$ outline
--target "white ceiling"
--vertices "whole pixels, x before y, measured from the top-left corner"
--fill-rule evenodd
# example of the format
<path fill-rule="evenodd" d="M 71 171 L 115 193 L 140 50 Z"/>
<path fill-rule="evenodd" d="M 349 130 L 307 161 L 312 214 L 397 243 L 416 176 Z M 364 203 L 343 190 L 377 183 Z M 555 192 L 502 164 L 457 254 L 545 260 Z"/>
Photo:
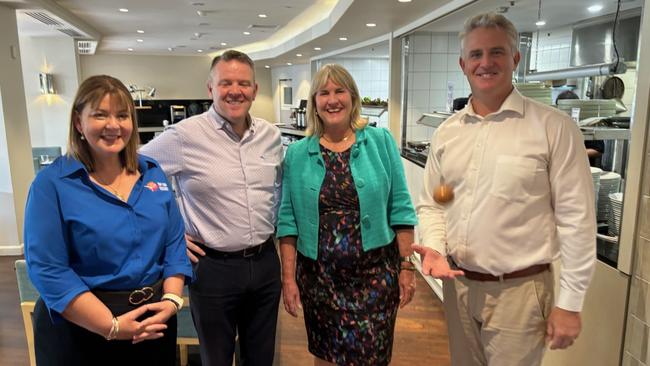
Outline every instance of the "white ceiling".
<path fill-rule="evenodd" d="M 148 0 L 18 0 L 10 1 L 0 0 L 0 4 L 21 9 L 42 9 L 86 36 L 99 40 L 97 53 L 127 53 L 153 55 L 198 55 L 199 48 L 206 54 L 229 48 L 236 48 L 249 53 L 258 61 L 273 66 L 288 63 L 307 63 L 310 58 L 333 53 L 337 50 L 384 36 L 418 20 L 451 1 L 448 0 L 413 0 L 407 4 L 393 0 Z M 459 31 L 465 18 L 479 12 L 507 7 L 507 15 L 521 31 L 535 31 L 539 0 L 479 0 L 423 28 L 432 31 Z M 595 16 L 586 11 L 587 6 L 597 3 L 604 5 L 601 15 L 615 12 L 616 1 L 590 0 L 542 0 L 542 18 L 547 20 L 547 29 L 570 24 Z M 59 31 L 19 12 L 19 29 L 22 34 L 43 36 L 49 34 L 62 35 Z M 379 48 L 373 45 L 352 52 L 354 57 L 363 57 L 365 50 L 371 58 L 377 51 L 387 55 L 387 41 Z M 623 9 L 641 6 L 643 0 L 624 0 Z M 118 12 L 121 7 L 129 8 L 129 13 Z M 365 23 L 375 23 L 376 27 L 367 27 Z M 275 26 L 266 30 L 258 26 Z M 260 18 L 257 14 L 266 14 L 267 18 Z M 338 37 L 348 37 L 347 41 L 341 41 Z M 143 30 L 145 34 L 138 34 L 136 30 Z M 244 35 L 243 31 L 250 31 L 251 35 Z"/>

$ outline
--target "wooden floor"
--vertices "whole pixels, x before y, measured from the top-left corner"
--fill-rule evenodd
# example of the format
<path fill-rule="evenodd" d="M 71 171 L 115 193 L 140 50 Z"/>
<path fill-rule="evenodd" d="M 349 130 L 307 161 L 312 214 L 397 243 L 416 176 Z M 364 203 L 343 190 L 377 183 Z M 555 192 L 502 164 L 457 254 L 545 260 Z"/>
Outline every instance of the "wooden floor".
<path fill-rule="evenodd" d="M 432 365 L 441 366 L 449 365 L 448 344 L 446 326 L 440 302 L 422 278 L 418 276 L 416 295 L 413 302 L 399 311 L 396 325 L 392 366 Z M 23 325 L 20 311 L 18 293 L 13 264 L 17 257 L 0 257 L 0 365 L 20 366 L 29 364 Z M 302 317 L 294 318 L 281 309 L 279 321 L 277 362 L 278 366 L 306 366 L 314 364 L 307 350 L 306 334 Z"/>

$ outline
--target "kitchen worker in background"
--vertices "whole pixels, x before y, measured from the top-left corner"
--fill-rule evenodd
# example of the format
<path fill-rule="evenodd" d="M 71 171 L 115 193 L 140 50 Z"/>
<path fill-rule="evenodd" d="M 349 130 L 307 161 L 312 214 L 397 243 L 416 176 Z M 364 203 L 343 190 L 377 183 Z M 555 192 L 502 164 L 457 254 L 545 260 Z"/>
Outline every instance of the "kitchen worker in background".
<path fill-rule="evenodd" d="M 182 218 L 164 173 L 153 159 L 137 154 L 138 138 L 134 104 L 130 93 L 120 81 L 110 76 L 100 75 L 88 78 L 80 85 L 72 105 L 69 130 L 68 152 L 38 174 L 31 186 L 25 214 L 25 253 L 28 273 L 40 296 L 34 308 L 34 331 L 36 363 L 40 366 L 105 365 L 135 364 L 176 365 L 176 314 L 183 304 L 181 296 L 184 283 L 193 276 L 186 251 Z"/>
<path fill-rule="evenodd" d="M 400 156 L 389 130 L 367 126 L 367 121 L 360 119 L 361 102 L 357 86 L 349 72 L 339 65 L 329 64 L 322 67 L 312 80 L 307 111 L 308 124 L 307 137 L 289 146 L 284 165 L 283 190 L 278 227 L 283 268 L 282 274 L 284 307 L 295 317 L 302 302 L 310 352 L 315 356 L 315 365 L 359 365 L 377 366 L 388 365 L 391 361 L 394 328 L 398 307 L 411 302 L 415 291 L 414 265 L 410 262 L 416 216 L 407 188 Z"/>
<path fill-rule="evenodd" d="M 280 264 L 273 237 L 280 191 L 282 150 L 279 130 L 263 119 L 253 117 L 248 113 L 257 94 L 253 61 L 245 54 L 231 49 L 213 59 L 206 88 L 214 103 L 208 111 L 175 124 L 142 148 L 141 153 L 157 158 L 166 174 L 176 179 L 179 199 L 185 221 L 190 258 L 194 264 L 195 281 L 190 288 L 190 306 L 200 342 L 202 364 L 216 366 L 231 365 L 235 347 L 235 336 L 239 335 L 242 365 L 271 366 L 274 357 L 276 325 L 281 288 L 280 275 Z"/>
<path fill-rule="evenodd" d="M 581 330 L 580 312 L 595 265 L 596 239 L 593 184 L 581 134 L 575 123 L 565 113 L 522 96 L 512 85 L 512 75 L 521 57 L 517 49 L 517 31 L 511 22 L 500 14 L 486 13 L 468 19 L 460 36 L 462 47 L 460 65 L 470 84 L 472 95 L 467 106 L 444 122 L 435 132 L 425 169 L 424 185 L 417 207 L 420 222 L 422 246 L 414 245 L 415 250 L 422 255 L 423 273 L 443 279 L 444 299 L 453 365 L 531 366 L 540 365 L 546 344 L 552 349 L 563 349 L 572 345 Z M 552 261 L 561 258 L 559 297 L 554 301 L 554 277 L 550 270 Z M 433 193 L 442 184 L 455 192 L 453 201 L 434 200 Z"/>
<path fill-rule="evenodd" d="M 602 168 L 601 163 L 601 157 L 605 149 L 605 145 L 603 140 L 585 140 L 584 143 L 587 153 L 589 160 L 590 166 Z M 574 92 L 570 90 L 566 90 L 559 94 L 556 99 L 556 105 L 558 100 L 569 99 L 579 99 L 578 95 Z"/>

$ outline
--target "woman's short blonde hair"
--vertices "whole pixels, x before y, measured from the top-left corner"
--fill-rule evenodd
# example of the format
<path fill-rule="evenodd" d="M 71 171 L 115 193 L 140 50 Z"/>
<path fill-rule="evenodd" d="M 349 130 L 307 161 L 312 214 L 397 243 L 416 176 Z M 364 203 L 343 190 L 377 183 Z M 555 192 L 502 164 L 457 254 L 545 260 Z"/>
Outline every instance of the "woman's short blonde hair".
<path fill-rule="evenodd" d="M 92 108 L 97 108 L 106 95 L 111 95 L 111 101 L 117 105 L 120 109 L 127 109 L 133 125 L 133 129 L 130 138 L 125 147 L 119 154 L 122 165 L 131 173 L 135 173 L 138 168 L 138 161 L 137 152 L 139 141 L 137 123 L 137 117 L 135 111 L 134 103 L 130 93 L 121 81 L 113 77 L 106 75 L 96 75 L 86 79 L 79 87 L 72 106 L 70 117 L 69 134 L 67 150 L 67 154 L 82 162 L 89 172 L 95 171 L 95 163 L 89 146 L 87 140 L 82 139 L 82 134 L 77 130 L 75 123 L 81 116 L 83 110 L 88 105 Z"/>
<path fill-rule="evenodd" d="M 326 64 L 314 75 L 311 85 L 307 107 L 307 125 L 306 136 L 314 135 L 319 137 L 322 136 L 324 127 L 316 108 L 316 95 L 330 80 L 334 83 L 348 90 L 351 96 L 352 106 L 350 114 L 350 123 L 353 130 L 362 129 L 367 124 L 367 120 L 360 118 L 361 108 L 361 100 L 358 88 L 351 74 L 343 67 L 337 64 Z"/>

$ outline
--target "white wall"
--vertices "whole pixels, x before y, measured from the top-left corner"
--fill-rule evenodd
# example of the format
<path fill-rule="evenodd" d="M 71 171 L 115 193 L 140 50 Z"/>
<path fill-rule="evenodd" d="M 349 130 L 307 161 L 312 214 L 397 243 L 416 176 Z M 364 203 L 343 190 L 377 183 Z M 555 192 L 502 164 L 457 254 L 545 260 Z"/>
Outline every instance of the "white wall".
<path fill-rule="evenodd" d="M 324 65 L 330 63 L 335 63 L 345 67 L 352 76 L 357 84 L 361 98 L 366 97 L 373 99 L 380 98 L 387 101 L 389 93 L 389 58 L 353 58 L 339 57 L 337 58 L 328 58 L 319 60 L 319 65 Z M 370 122 L 378 122 L 378 126 L 388 128 L 388 113 L 384 113 L 379 118 L 375 117 L 370 117 Z"/>
<path fill-rule="evenodd" d="M 106 74 L 116 77 L 126 84 L 134 84 L 140 87 L 155 87 L 157 91 L 155 99 L 208 99 L 207 80 L 212 58 L 208 56 L 150 56 L 115 54 L 97 54 L 80 57 L 82 80 L 90 76 L 100 74 Z M 269 71 L 263 68 L 256 67 L 256 80 L 259 85 L 258 95 L 250 114 L 272 121 L 274 119 Z"/>
<path fill-rule="evenodd" d="M 33 168 L 27 115 L 20 60 L 20 54 L 15 11 L 0 4 L 0 102 L 2 106 L 0 111 L 4 134 L 0 138 L 0 176 L 3 183 L 3 189 L 9 189 L 11 194 L 9 200 L 13 205 L 3 200 L 0 206 L 0 217 L 4 221 L 0 225 L 0 255 L 13 255 L 22 253 L 21 245 L 25 203 L 30 182 L 33 178 Z M 10 182 L 6 181 L 9 176 Z"/>
<path fill-rule="evenodd" d="M 78 60 L 75 49 L 75 42 L 71 37 L 61 35 L 49 37 L 20 37 L 20 45 L 22 57 L 22 68 L 30 131 L 32 147 L 60 146 L 65 154 L 69 125 L 69 116 L 72 102 L 79 84 L 78 73 Z M 40 93 L 39 78 L 39 72 L 47 72 L 53 75 L 56 94 L 51 96 L 45 96 Z"/>
<path fill-rule="evenodd" d="M 453 83 L 454 89 L 453 98 L 466 97 L 470 92 L 469 84 L 459 65 L 460 43 L 457 33 L 421 32 L 416 32 L 410 38 L 408 66 L 407 133 L 407 140 L 430 140 L 434 128 L 416 124 L 417 119 L 424 113 L 436 111 L 446 111 L 447 95 L 447 89 L 448 83 Z"/>
<path fill-rule="evenodd" d="M 276 67 L 272 67 L 271 72 L 273 100 L 273 106 L 275 122 L 289 123 L 289 110 L 281 110 L 280 88 L 279 79 L 291 79 L 291 85 L 293 89 L 293 93 L 294 107 L 297 107 L 301 99 L 308 99 L 311 80 L 311 73 L 309 64 Z"/>

